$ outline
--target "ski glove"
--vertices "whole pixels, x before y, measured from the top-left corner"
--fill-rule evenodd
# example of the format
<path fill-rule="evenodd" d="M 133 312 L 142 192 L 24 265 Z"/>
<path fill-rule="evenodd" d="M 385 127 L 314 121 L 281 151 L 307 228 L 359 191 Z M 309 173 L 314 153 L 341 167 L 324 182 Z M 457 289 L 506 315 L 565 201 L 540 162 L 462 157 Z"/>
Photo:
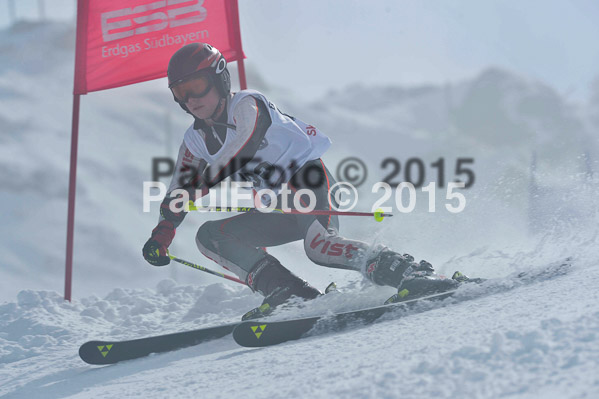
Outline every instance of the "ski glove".
<path fill-rule="evenodd" d="M 173 223 L 164 219 L 153 229 L 151 238 L 146 242 L 142 250 L 144 258 L 147 262 L 154 266 L 164 266 L 170 264 L 170 258 L 167 251 L 175 235 L 175 229 Z"/>

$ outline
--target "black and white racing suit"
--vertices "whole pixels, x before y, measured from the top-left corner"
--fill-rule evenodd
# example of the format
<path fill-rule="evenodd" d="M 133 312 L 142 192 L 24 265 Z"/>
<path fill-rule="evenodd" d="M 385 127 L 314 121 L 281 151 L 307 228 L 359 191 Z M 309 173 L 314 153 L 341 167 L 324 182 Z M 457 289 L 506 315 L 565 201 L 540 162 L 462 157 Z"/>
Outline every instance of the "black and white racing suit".
<path fill-rule="evenodd" d="M 193 195 L 198 187 L 203 195 L 224 179 L 252 181 L 255 189 L 267 187 L 275 189 L 272 182 L 287 183 L 291 191 L 287 203 L 293 209 L 293 192 L 306 188 L 313 191 L 316 197 L 316 210 L 330 210 L 328 190 L 336 183 L 320 157 L 330 144 L 330 140 L 315 128 L 281 112 L 259 92 L 248 90 L 232 94 L 227 100 L 226 110 L 214 126 L 209 126 L 202 120 L 196 120 L 186 133 L 179 152 L 174 174 L 165 199 L 162 204 L 162 217 L 172 221 L 176 228 L 182 222 L 185 213 L 172 213 L 167 208 L 176 197 L 171 195 L 174 189 L 188 189 L 192 200 L 198 199 Z M 246 279 L 253 267 L 267 255 L 264 249 L 303 239 L 305 252 L 309 259 L 322 266 L 362 271 L 369 245 L 364 242 L 348 239 L 339 235 L 339 222 L 337 216 L 320 216 L 274 213 L 264 213 L 256 211 L 202 224 L 196 235 L 197 246 L 203 254 L 236 274 L 242 279 Z M 278 163 L 283 165 L 277 172 L 263 166 Z M 283 199 L 279 193 L 278 204 Z"/>

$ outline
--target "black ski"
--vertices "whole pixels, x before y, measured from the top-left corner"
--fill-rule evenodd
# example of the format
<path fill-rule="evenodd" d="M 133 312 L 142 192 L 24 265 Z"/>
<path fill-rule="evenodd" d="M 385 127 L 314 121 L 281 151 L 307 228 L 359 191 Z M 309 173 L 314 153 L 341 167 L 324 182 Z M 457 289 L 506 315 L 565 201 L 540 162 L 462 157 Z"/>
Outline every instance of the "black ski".
<path fill-rule="evenodd" d="M 100 365 L 111 364 L 126 360 L 134 359 L 146 356 L 152 353 L 158 353 L 170 351 L 200 344 L 205 342 L 223 337 L 231 333 L 238 323 L 234 323 L 212 327 L 204 328 L 188 331 L 124 341 L 101 341 L 97 340 L 84 343 L 79 350 L 79 354 L 82 360 L 89 364 Z"/>
<path fill-rule="evenodd" d="M 412 307 L 424 300 L 441 300 L 452 296 L 456 291 L 449 291 L 442 293 L 420 297 L 397 303 L 341 313 L 328 316 L 318 316 L 305 318 L 271 322 L 265 321 L 247 321 L 236 326 L 233 332 L 233 337 L 238 344 L 247 347 L 260 347 L 274 345 L 288 341 L 303 338 L 308 332 L 313 335 L 344 330 L 349 327 L 369 324 L 375 321 L 385 314 Z"/>
<path fill-rule="evenodd" d="M 413 308 L 424 301 L 439 301 L 453 296 L 456 290 L 432 295 L 418 297 L 395 303 L 364 309 L 325 316 L 320 316 L 271 322 L 267 321 L 249 321 L 243 322 L 234 328 L 233 337 L 238 344 L 247 347 L 261 347 L 274 345 L 304 337 L 339 331 L 356 326 L 371 324 L 386 314 L 395 313 L 401 317 L 401 310 Z M 519 273 L 515 278 L 523 284 L 547 279 L 567 273 L 571 266 L 569 258 L 562 262 L 557 262 L 543 269 Z"/>
<path fill-rule="evenodd" d="M 121 361 L 134 359 L 146 356 L 152 353 L 160 353 L 179 349 L 199 344 L 223 337 L 232 332 L 236 342 L 243 346 L 253 347 L 274 345 L 280 343 L 301 338 L 308 335 L 315 335 L 328 332 L 342 330 L 352 326 L 373 323 L 383 315 L 413 307 L 424 300 L 432 301 L 445 299 L 453 295 L 455 290 L 443 293 L 414 298 L 402 302 L 328 316 L 320 316 L 276 322 L 262 321 L 251 321 L 239 323 L 234 323 L 188 331 L 123 341 L 106 341 L 96 340 L 87 342 L 80 347 L 79 354 L 82 360 L 90 364 L 98 365 L 113 364 Z M 570 267 L 569 259 L 563 262 L 559 262 L 540 270 L 520 273 L 515 277 L 523 283 L 545 280 L 566 273 Z"/>

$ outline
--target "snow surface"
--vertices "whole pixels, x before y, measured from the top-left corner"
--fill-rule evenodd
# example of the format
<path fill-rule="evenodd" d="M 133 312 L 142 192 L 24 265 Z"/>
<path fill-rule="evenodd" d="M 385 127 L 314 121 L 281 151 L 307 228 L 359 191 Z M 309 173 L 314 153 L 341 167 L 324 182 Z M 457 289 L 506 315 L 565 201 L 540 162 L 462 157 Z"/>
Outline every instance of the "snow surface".
<path fill-rule="evenodd" d="M 433 307 L 425 312 L 410 312 L 402 317 L 343 332 L 313 337 L 268 348 L 252 349 L 238 347 L 230 336 L 194 347 L 104 367 L 87 366 L 77 357 L 78 346 L 89 339 L 126 339 L 234 321 L 256 299 L 244 289 L 223 284 L 215 284 L 203 287 L 180 285 L 165 279 L 153 290 L 115 290 L 104 298 L 92 296 L 73 303 L 64 302 L 58 294 L 46 291 L 21 291 L 15 301 L 0 306 L 0 365 L 0 393 L 16 398 L 111 397 L 250 397 L 414 397 L 508 397 L 512 398 L 593 397 L 599 393 L 599 294 L 596 288 L 599 272 L 596 266 L 597 250 L 578 256 L 568 274 L 523 285 L 513 278 L 498 279 L 487 284 L 486 295 L 481 287 L 464 287 L 462 295 L 473 299 Z M 316 312 L 350 302 L 369 305 L 384 298 L 370 288 L 359 293 L 344 292 L 323 298 L 314 305 Z M 511 267 L 532 270 L 541 266 L 523 261 Z M 507 254 L 495 262 L 509 262 L 518 254 Z M 531 263 L 536 256 L 528 254 Z"/>
<path fill-rule="evenodd" d="M 244 287 L 178 265 L 153 269 L 142 260 L 140 250 L 156 221 L 156 207 L 151 215 L 141 212 L 141 182 L 151 178 L 151 157 L 174 155 L 188 121 L 159 81 L 87 95 L 82 99 L 75 251 L 74 302 L 64 302 L 62 295 L 73 54 L 74 27 L 64 23 L 21 23 L 0 32 L 0 201 L 2 205 L 0 242 L 0 378 L 0 396 L 13 398 L 118 397 L 286 397 L 599 398 L 599 308 L 596 282 L 599 277 L 598 196 L 596 124 L 584 116 L 593 111 L 574 109 L 549 87 L 498 69 L 490 69 L 469 81 L 419 88 L 367 88 L 355 85 L 309 104 L 298 103 L 287 90 L 259 87 L 283 109 L 322 128 L 336 143 L 324 159 L 330 166 L 356 153 L 354 143 L 376 130 L 378 140 L 360 141 L 360 152 L 371 172 L 360 193 L 366 204 L 376 198 L 367 188 L 386 174 L 377 169 L 383 157 L 421 157 L 429 163 L 444 155 L 450 173 L 456 157 L 474 157 L 477 182 L 467 193 L 467 210 L 458 216 L 442 211 L 426 213 L 427 198 L 420 194 L 417 212 L 395 216 L 377 225 L 374 221 L 342 220 L 342 234 L 375 243 L 380 242 L 431 261 L 442 274 L 458 271 L 494 279 L 482 287 L 464 287 L 461 294 L 468 301 L 450 302 L 370 326 L 259 349 L 241 348 L 229 337 L 187 349 L 103 367 L 87 366 L 77 355 L 78 346 L 90 339 L 128 339 L 232 322 L 262 300 Z M 355 274 L 309 264 L 299 242 L 268 250 L 286 265 L 321 289 L 336 280 L 341 290 L 276 316 L 284 318 L 378 305 L 394 292 L 391 288 L 374 287 Z M 196 251 L 193 236 L 202 221 L 223 215 L 189 215 L 171 248 L 176 255 L 218 269 Z M 573 268 L 564 275 L 523 285 L 509 275 L 536 269 L 573 255 Z M 437 193 L 437 209 L 444 210 L 444 192 Z M 538 160 L 531 176 L 531 159 Z"/>

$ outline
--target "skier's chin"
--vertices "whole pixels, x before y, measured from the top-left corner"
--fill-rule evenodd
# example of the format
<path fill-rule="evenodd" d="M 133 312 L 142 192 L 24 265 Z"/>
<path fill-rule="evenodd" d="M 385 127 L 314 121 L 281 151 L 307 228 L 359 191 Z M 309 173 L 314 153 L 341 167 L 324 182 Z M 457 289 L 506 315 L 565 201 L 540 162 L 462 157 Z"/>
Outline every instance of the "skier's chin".
<path fill-rule="evenodd" d="M 212 103 L 213 102 L 207 103 L 192 104 L 191 102 L 186 104 L 189 111 L 197 118 L 202 120 L 211 118 L 215 112 L 218 107 L 219 103 L 218 102 Z"/>
<path fill-rule="evenodd" d="M 196 118 L 204 120 L 204 119 L 208 119 L 213 114 L 214 110 L 210 110 L 205 106 L 201 106 L 203 107 L 199 107 L 190 109 L 190 111 Z"/>

